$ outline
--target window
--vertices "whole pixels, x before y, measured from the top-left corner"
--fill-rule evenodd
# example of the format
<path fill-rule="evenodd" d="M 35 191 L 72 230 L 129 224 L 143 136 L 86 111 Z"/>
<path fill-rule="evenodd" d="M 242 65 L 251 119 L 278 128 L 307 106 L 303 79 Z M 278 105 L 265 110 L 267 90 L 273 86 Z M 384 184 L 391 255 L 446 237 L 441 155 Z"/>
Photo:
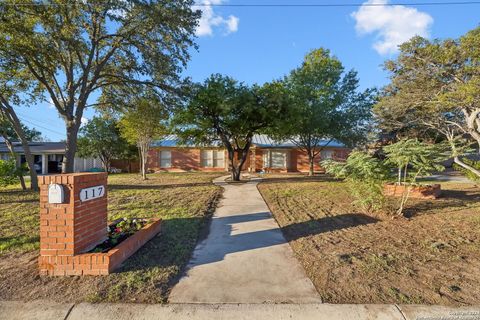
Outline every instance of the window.
<path fill-rule="evenodd" d="M 272 151 L 271 154 L 271 167 L 274 168 L 286 168 L 286 152 L 282 151 Z"/>
<path fill-rule="evenodd" d="M 270 166 L 270 152 L 268 150 L 264 150 L 263 153 L 263 167 L 265 168 L 269 168 Z"/>
<path fill-rule="evenodd" d="M 172 164 L 171 163 L 171 151 L 161 151 L 160 154 L 160 167 L 163 168 L 170 168 Z"/>
<path fill-rule="evenodd" d="M 213 166 L 217 168 L 221 168 L 225 167 L 224 157 L 225 153 L 223 150 L 214 150 L 213 153 Z"/>
<path fill-rule="evenodd" d="M 201 165 L 202 167 L 206 167 L 223 168 L 225 165 L 224 155 L 224 151 L 222 150 L 202 150 L 201 153 Z"/>
<path fill-rule="evenodd" d="M 334 154 L 335 153 L 331 150 L 324 150 L 322 151 L 321 152 L 321 159 L 323 160 L 328 159 L 332 159 Z"/>
<path fill-rule="evenodd" d="M 285 169 L 287 166 L 287 152 L 285 151 L 278 151 L 265 150 L 263 154 L 263 159 L 264 167 L 269 168 Z"/>

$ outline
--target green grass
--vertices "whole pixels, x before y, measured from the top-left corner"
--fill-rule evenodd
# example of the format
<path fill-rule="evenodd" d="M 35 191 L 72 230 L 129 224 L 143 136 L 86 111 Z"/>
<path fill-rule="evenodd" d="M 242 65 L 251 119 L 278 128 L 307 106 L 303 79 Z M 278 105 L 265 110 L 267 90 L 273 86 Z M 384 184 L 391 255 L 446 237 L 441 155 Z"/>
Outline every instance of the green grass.
<path fill-rule="evenodd" d="M 12 187 L 8 189 L 0 192 L 0 254 L 9 251 L 25 252 L 39 248 L 39 209 L 38 194 L 30 191 L 24 192 Z"/>
<path fill-rule="evenodd" d="M 138 175 L 130 174 L 110 175 L 108 183 L 108 212 L 110 221 L 122 217 L 159 217 L 163 220 L 161 233 L 125 262 L 119 272 L 105 277 L 97 277 L 92 281 L 92 277 L 70 278 L 49 278 L 42 280 L 24 275 L 24 292 L 9 292 L 12 284 L 8 285 L 17 275 L 13 274 L 14 268 L 2 271 L 0 266 L 0 283 L 4 281 L 6 289 L 0 285 L 0 299 L 30 299 L 31 292 L 36 291 L 36 298 L 51 298 L 61 301 L 109 301 L 164 302 L 172 285 L 180 274 L 190 257 L 201 231 L 221 194 L 221 188 L 211 184 L 212 179 L 223 173 L 161 173 L 149 175 L 148 181 L 142 181 Z M 23 192 L 15 188 L 0 191 L 0 255 L 7 267 L 10 259 L 12 266 L 19 256 L 30 257 L 39 246 L 39 208 L 38 195 L 30 191 Z M 25 272 L 31 274 L 37 273 L 35 259 L 30 258 L 31 264 Z"/>

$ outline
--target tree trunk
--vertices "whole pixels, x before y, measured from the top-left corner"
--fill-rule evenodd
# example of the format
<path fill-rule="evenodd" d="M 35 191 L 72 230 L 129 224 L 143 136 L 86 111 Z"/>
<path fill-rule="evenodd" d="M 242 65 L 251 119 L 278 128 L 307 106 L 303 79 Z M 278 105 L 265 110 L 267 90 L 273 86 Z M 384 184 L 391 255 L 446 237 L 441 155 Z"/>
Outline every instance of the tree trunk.
<path fill-rule="evenodd" d="M 141 172 L 142 178 L 143 180 L 147 180 L 147 171 L 146 173 L 147 168 L 146 168 L 148 157 L 149 142 L 140 142 L 139 145 L 141 159 Z"/>
<path fill-rule="evenodd" d="M 107 174 L 108 175 L 110 171 L 110 164 L 111 160 L 107 157 L 102 157 L 101 159 L 104 169 Z"/>
<path fill-rule="evenodd" d="M 241 157 L 240 161 L 236 167 L 235 168 L 234 161 L 233 156 L 231 161 L 232 165 L 232 180 L 235 181 L 240 181 L 241 179 L 241 172 L 244 165 L 247 159 L 249 153 L 250 147 L 251 142 L 247 142 L 247 143 L 243 149 L 237 150 L 237 152 L 241 152 Z"/>
<path fill-rule="evenodd" d="M 28 142 L 22 129 L 20 121 L 17 116 L 13 109 L 9 106 L 5 106 L 5 114 L 7 118 L 12 125 L 14 130 L 18 137 L 21 143 L 29 170 L 30 178 L 31 179 L 30 186 L 31 190 L 38 191 L 38 179 L 37 174 L 34 167 L 34 159 L 31 153 Z"/>
<path fill-rule="evenodd" d="M 78 131 L 81 123 L 79 119 L 74 120 L 70 120 L 66 121 L 66 129 L 67 137 L 66 141 L 65 154 L 63 158 L 62 167 L 62 173 L 74 173 L 74 162 L 75 156 L 77 149 L 77 141 Z"/>
<path fill-rule="evenodd" d="M 314 158 L 313 151 L 311 150 L 308 151 L 309 163 L 309 176 L 314 176 Z"/>
<path fill-rule="evenodd" d="M 30 186 L 31 190 L 38 191 L 38 179 L 37 174 L 34 167 L 34 158 L 30 151 L 29 145 L 24 136 L 22 132 L 22 134 L 21 141 L 27 163 L 29 170 L 31 181 Z"/>
<path fill-rule="evenodd" d="M 238 167 L 233 167 L 232 170 L 232 180 L 235 181 L 240 181 L 241 175 L 241 168 L 237 166 Z"/>
<path fill-rule="evenodd" d="M 480 177 L 480 171 L 469 165 L 461 161 L 457 155 L 455 158 L 454 156 L 454 162 L 462 167 L 467 170 L 468 170 L 473 173 L 477 176 Z"/>

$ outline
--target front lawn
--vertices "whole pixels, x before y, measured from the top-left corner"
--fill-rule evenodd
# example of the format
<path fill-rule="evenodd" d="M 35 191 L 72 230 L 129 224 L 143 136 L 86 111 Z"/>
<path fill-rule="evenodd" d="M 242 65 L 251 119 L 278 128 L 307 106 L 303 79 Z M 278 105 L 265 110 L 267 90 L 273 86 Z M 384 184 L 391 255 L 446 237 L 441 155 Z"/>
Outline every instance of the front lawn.
<path fill-rule="evenodd" d="M 423 200 L 412 200 L 406 211 L 410 218 L 395 218 L 385 215 L 368 215 L 360 213 L 358 208 L 351 204 L 352 199 L 344 183 L 323 177 L 310 178 L 286 175 L 267 178 L 259 188 L 297 256 L 325 303 L 383 303 L 459 305 L 476 304 L 480 301 L 480 213 L 480 189 L 472 183 L 442 182 L 443 197 L 435 201 Z"/>
<path fill-rule="evenodd" d="M 198 173 L 163 173 L 149 175 L 149 180 L 143 182 L 138 175 L 130 174 L 111 175 L 108 182 L 109 212 L 109 221 L 121 217 L 161 217 L 163 221 L 162 232 L 148 243 L 126 262 L 120 271 L 109 276 L 67 277 L 38 277 L 37 262 L 39 243 L 39 202 L 37 193 L 21 191 L 17 188 L 9 188 L 0 192 L 0 300 L 21 300 L 50 299 L 60 302 L 99 301 L 156 302 L 165 302 L 170 289 L 178 278 L 189 259 L 197 240 L 201 236 L 209 216 L 221 194 L 221 188 L 213 185 L 210 180 L 222 174 Z"/>

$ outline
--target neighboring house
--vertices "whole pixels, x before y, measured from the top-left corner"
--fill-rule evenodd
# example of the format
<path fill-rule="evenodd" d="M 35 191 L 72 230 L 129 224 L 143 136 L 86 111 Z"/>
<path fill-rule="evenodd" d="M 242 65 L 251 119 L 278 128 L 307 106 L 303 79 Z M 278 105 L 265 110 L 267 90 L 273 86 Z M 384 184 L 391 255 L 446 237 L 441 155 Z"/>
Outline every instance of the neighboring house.
<path fill-rule="evenodd" d="M 228 171 L 229 166 L 227 153 L 225 149 L 219 145 L 207 146 L 202 147 L 190 145 L 185 146 L 179 145 L 178 140 L 175 136 L 168 136 L 163 140 L 154 143 L 149 153 L 149 159 L 147 165 L 149 170 L 156 171 L 188 171 L 192 170 L 207 171 Z M 291 142 L 276 142 L 265 135 L 256 135 L 253 138 L 250 154 L 244 166 L 244 170 L 251 172 L 308 172 L 309 168 L 308 155 Z M 336 141 L 323 141 L 321 145 L 322 149 L 321 153 L 315 158 L 315 171 L 320 172 L 324 172 L 319 163 L 321 160 L 328 159 L 345 160 L 351 150 L 340 143 Z"/>
<path fill-rule="evenodd" d="M 34 167 L 38 174 L 52 174 L 61 172 L 61 165 L 65 151 L 65 142 L 29 142 L 30 150 L 34 157 Z M 86 159 L 80 158 L 74 158 L 74 166 L 75 172 L 89 171 L 94 168 L 102 168 L 101 160 L 90 158 Z M 17 164 L 21 164 L 26 163 L 23 148 L 19 142 L 13 142 Z M 4 142 L 0 142 L 0 159 L 5 160 L 10 158 L 10 152 Z"/>

